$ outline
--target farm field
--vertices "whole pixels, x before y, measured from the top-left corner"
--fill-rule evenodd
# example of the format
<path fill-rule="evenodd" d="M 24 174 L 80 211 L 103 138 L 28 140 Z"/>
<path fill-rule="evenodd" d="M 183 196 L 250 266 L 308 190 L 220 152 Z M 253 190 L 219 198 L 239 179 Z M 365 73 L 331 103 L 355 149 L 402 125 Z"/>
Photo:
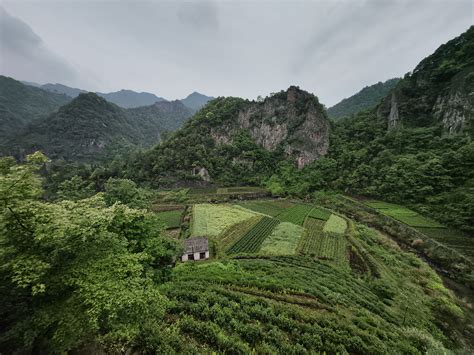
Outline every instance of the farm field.
<path fill-rule="evenodd" d="M 302 239 L 298 249 L 300 254 L 331 261 L 336 265 L 347 268 L 348 266 L 347 251 L 348 243 L 343 233 L 340 232 L 346 229 L 342 229 L 340 220 L 332 219 L 337 222 L 339 232 L 338 232 L 334 232 L 334 228 L 329 231 L 324 229 L 327 222 L 310 217 L 309 216 L 306 220 L 304 225 L 307 230 L 307 234 Z M 341 218 L 345 225 L 345 220 Z"/>
<path fill-rule="evenodd" d="M 293 206 L 292 202 L 286 201 L 277 201 L 279 200 L 274 201 L 268 200 L 270 201 L 249 201 L 240 203 L 239 205 L 245 208 L 261 213 L 268 215 L 273 217 L 281 213 L 289 207 Z"/>
<path fill-rule="evenodd" d="M 157 218 L 164 223 L 167 229 L 179 228 L 180 227 L 183 210 L 171 210 L 169 211 L 165 211 L 156 213 Z"/>
<path fill-rule="evenodd" d="M 224 256 L 227 249 L 251 230 L 263 217 L 262 215 L 257 215 L 255 216 L 235 224 L 226 229 L 213 239 L 215 241 L 216 249 L 216 257 Z"/>
<path fill-rule="evenodd" d="M 191 231 L 191 237 L 200 236 L 215 237 L 223 231 L 236 223 L 243 221 L 255 216 L 256 213 L 238 206 L 223 204 L 215 205 L 217 204 L 197 204 L 193 206 L 192 216 Z"/>
<path fill-rule="evenodd" d="M 265 255 L 291 255 L 295 254 L 300 239 L 305 231 L 303 227 L 287 222 L 281 222 L 274 228 L 272 232 L 263 242 L 260 249 L 259 253 Z"/>
<path fill-rule="evenodd" d="M 241 238 L 234 244 L 229 248 L 227 252 L 228 254 L 243 253 L 255 253 L 259 251 L 261 246 L 264 241 L 272 232 L 275 227 L 279 222 L 278 220 L 265 216 Z"/>
<path fill-rule="evenodd" d="M 402 206 L 396 204 L 383 202 L 379 201 L 365 201 L 364 203 L 368 206 L 373 208 L 384 214 L 393 218 L 412 227 L 433 228 L 447 228 L 439 223 L 429 218 L 423 216 L 414 211 Z"/>
<path fill-rule="evenodd" d="M 331 214 L 331 215 L 324 225 L 323 232 L 328 233 L 340 235 L 344 234 L 347 228 L 347 223 L 345 219 L 341 217 L 334 214 Z"/>
<path fill-rule="evenodd" d="M 308 214 L 308 217 L 311 217 L 317 219 L 324 220 L 324 221 L 328 220 L 332 213 L 332 212 L 323 208 L 319 207 L 313 207 Z"/>
<path fill-rule="evenodd" d="M 439 242 L 444 244 L 449 247 L 454 249 L 474 261 L 474 237 L 468 235 L 460 231 L 448 228 L 444 229 L 438 228 L 416 228 L 421 232 L 431 238 Z"/>
<path fill-rule="evenodd" d="M 289 208 L 288 208 L 276 216 L 276 218 L 283 222 L 289 222 L 298 225 L 302 226 L 304 222 L 306 217 L 310 212 L 314 206 L 299 204 L 297 204 Z"/>

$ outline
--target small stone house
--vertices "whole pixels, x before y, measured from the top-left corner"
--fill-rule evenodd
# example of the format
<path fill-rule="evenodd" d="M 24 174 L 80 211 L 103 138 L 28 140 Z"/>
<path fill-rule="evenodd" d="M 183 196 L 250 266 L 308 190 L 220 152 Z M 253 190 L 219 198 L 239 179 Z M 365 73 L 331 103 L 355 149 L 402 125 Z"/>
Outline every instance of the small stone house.
<path fill-rule="evenodd" d="M 181 258 L 182 261 L 197 260 L 203 260 L 209 258 L 209 248 L 208 239 L 199 237 L 200 238 L 189 238 L 184 241 L 184 253 Z"/>

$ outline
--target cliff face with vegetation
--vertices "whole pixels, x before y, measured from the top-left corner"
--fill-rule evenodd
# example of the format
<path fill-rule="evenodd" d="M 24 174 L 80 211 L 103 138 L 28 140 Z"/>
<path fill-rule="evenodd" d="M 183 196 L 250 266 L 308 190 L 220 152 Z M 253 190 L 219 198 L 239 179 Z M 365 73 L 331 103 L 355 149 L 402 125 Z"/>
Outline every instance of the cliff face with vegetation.
<path fill-rule="evenodd" d="M 160 185 L 172 184 L 180 182 L 202 181 L 202 174 L 195 173 L 205 171 L 211 182 L 222 183 L 258 183 L 274 169 L 276 163 L 285 160 L 301 168 L 326 154 L 329 142 L 329 123 L 323 107 L 315 96 L 295 87 L 291 87 L 286 91 L 282 91 L 267 98 L 261 102 L 250 101 L 237 98 L 219 98 L 212 101 L 197 113 L 185 126 L 169 139 L 148 153 L 139 167 L 142 171 L 139 175 Z"/>
<path fill-rule="evenodd" d="M 474 133 L 474 27 L 471 27 L 467 32 L 439 47 L 433 54 L 422 61 L 411 74 L 407 74 L 403 80 L 399 83 L 393 93 L 385 98 L 378 109 L 378 116 L 387 120 L 389 128 L 402 127 L 419 127 L 436 126 L 442 128 L 443 132 L 448 134 L 466 132 Z"/>

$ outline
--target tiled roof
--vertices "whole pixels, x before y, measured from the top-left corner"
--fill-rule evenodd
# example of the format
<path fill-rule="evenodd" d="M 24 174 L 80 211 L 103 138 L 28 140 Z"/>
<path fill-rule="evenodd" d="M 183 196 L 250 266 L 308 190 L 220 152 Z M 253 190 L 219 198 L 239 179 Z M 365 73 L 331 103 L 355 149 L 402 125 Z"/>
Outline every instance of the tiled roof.
<path fill-rule="evenodd" d="M 199 252 L 204 252 L 209 250 L 208 242 L 208 238 L 191 238 L 184 240 L 185 255 L 186 254 Z"/>

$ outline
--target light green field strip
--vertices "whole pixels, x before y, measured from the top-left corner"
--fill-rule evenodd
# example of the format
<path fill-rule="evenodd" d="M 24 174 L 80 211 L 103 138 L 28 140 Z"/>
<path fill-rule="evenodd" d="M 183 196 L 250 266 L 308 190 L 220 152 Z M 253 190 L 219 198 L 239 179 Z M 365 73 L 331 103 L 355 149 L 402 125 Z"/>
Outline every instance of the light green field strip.
<path fill-rule="evenodd" d="M 342 235 L 345 233 L 347 227 L 347 223 L 343 218 L 338 216 L 334 214 L 332 214 L 324 225 L 323 232 L 328 233 L 330 233 Z"/>
<path fill-rule="evenodd" d="M 283 222 L 276 226 L 270 235 L 264 241 L 261 246 L 260 253 L 266 255 L 292 255 L 296 253 L 296 249 L 300 239 L 304 231 L 304 228 L 288 222 Z"/>
<path fill-rule="evenodd" d="M 257 215 L 255 212 L 236 206 L 207 204 L 197 204 L 193 206 L 193 218 L 191 230 L 191 237 L 204 236 L 213 237 L 218 235 L 228 227 Z"/>

